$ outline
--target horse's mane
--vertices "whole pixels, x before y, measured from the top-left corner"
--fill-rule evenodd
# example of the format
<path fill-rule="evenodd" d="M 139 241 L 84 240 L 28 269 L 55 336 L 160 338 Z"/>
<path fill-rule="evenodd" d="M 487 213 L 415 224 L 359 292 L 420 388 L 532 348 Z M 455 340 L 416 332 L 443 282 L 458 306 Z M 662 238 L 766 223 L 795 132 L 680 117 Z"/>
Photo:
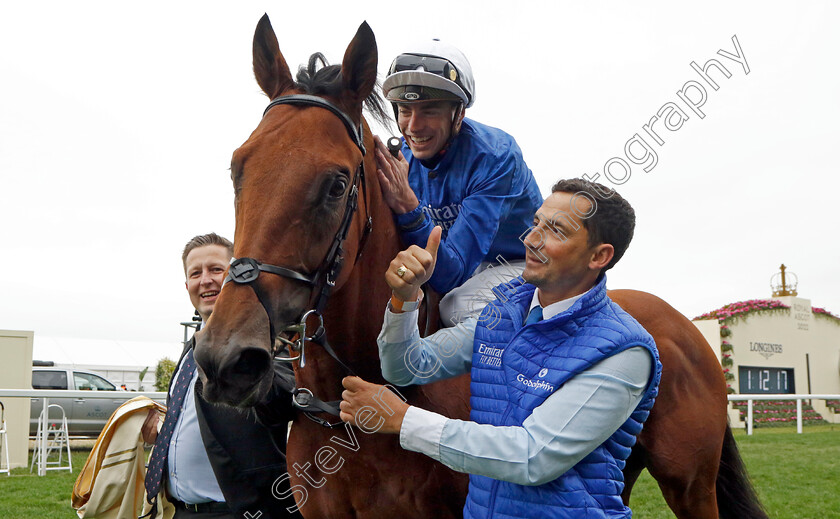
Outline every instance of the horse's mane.
<path fill-rule="evenodd" d="M 296 78 L 296 87 L 305 93 L 312 95 L 337 97 L 341 94 L 343 87 L 340 65 L 329 65 L 324 55 L 318 52 L 311 55 L 307 65 L 299 68 Z M 364 101 L 364 106 L 374 119 L 383 126 L 387 128 L 391 126 L 391 119 L 385 108 L 385 103 L 379 92 L 381 86 L 378 80 L 372 92 Z"/>

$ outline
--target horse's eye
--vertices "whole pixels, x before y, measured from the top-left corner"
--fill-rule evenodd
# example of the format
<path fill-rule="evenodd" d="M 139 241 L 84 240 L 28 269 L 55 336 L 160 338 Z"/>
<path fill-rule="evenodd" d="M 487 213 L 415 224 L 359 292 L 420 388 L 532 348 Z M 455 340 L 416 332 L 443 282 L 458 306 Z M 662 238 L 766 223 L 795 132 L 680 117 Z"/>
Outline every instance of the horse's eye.
<path fill-rule="evenodd" d="M 347 188 L 348 182 L 346 177 L 341 176 L 336 178 L 330 188 L 329 192 L 329 196 L 333 198 L 339 198 L 343 196 Z"/>

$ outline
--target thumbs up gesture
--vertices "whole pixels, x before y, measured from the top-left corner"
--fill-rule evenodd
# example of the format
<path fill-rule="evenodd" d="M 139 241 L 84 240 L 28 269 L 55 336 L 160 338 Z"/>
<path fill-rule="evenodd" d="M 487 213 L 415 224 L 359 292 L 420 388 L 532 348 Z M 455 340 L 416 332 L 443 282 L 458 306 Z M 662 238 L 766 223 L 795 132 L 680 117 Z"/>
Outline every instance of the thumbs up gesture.
<path fill-rule="evenodd" d="M 433 274 L 436 262 L 437 252 L 440 244 L 442 229 L 437 225 L 431 232 L 427 241 L 426 247 L 422 248 L 416 245 L 412 245 L 407 249 L 398 253 L 396 257 L 392 260 L 386 273 L 386 281 L 393 291 L 394 296 L 403 301 L 417 301 L 421 285 L 428 281 Z"/>

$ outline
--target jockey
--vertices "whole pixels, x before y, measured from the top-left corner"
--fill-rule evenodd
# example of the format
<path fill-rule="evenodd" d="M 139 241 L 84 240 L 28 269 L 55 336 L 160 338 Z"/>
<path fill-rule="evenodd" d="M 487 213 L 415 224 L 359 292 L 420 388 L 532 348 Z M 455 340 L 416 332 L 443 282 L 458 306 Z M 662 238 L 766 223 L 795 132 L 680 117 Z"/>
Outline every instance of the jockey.
<path fill-rule="evenodd" d="M 459 50 L 438 40 L 433 40 L 395 57 L 382 88 L 385 96 L 391 102 L 402 137 L 401 154 L 394 158 L 377 137 L 377 167 L 385 200 L 393 211 L 404 244 L 424 246 L 436 224 L 444 230 L 435 273 L 429 281 L 431 287 L 445 296 L 439 305 L 444 326 L 451 326 L 478 312 L 493 298 L 491 288 L 518 276 L 524 268 L 525 247 L 521 241 L 531 224 L 534 213 L 541 205 L 543 198 L 514 138 L 501 130 L 465 118 L 465 110 L 474 103 L 475 86 L 470 63 Z"/>

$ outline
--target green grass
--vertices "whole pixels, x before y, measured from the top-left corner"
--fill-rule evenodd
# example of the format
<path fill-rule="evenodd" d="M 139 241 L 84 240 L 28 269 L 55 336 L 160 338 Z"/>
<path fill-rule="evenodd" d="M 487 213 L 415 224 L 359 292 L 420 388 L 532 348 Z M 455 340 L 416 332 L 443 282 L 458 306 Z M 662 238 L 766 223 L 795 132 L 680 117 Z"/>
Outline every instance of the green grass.
<path fill-rule="evenodd" d="M 734 432 L 739 449 L 761 500 L 772 519 L 814 519 L 840 518 L 840 448 L 840 425 L 811 425 L 804 427 L 804 434 L 798 435 L 795 427 L 757 429 L 752 436 L 747 436 L 741 429 Z M 667 507 L 653 478 L 645 471 L 635 485 L 631 499 L 634 519 L 674 519 L 674 515 Z"/>
<path fill-rule="evenodd" d="M 37 468 L 30 474 L 28 467 L 13 469 L 10 476 L 0 475 L 0 518 L 7 519 L 78 519 L 70 504 L 71 494 L 74 483 L 90 452 L 90 448 L 84 449 L 74 449 L 71 439 L 71 447 L 73 472 L 63 471 L 48 471 L 44 477 L 37 476 Z"/>
<path fill-rule="evenodd" d="M 801 436 L 795 433 L 795 427 L 759 429 L 750 438 L 739 430 L 734 432 L 739 448 L 762 501 L 772 519 L 793 519 L 840 518 L 840 425 L 808 425 Z M 13 470 L 11 478 L 0 474 L 0 519 L 69 519 L 77 517 L 69 504 L 73 484 L 88 455 L 90 450 L 73 448 L 73 473 L 52 471 L 43 477 L 30 475 L 28 467 Z M 645 471 L 636 483 L 631 504 L 636 519 L 671 519 L 675 517 L 667 507 L 654 480 Z"/>

